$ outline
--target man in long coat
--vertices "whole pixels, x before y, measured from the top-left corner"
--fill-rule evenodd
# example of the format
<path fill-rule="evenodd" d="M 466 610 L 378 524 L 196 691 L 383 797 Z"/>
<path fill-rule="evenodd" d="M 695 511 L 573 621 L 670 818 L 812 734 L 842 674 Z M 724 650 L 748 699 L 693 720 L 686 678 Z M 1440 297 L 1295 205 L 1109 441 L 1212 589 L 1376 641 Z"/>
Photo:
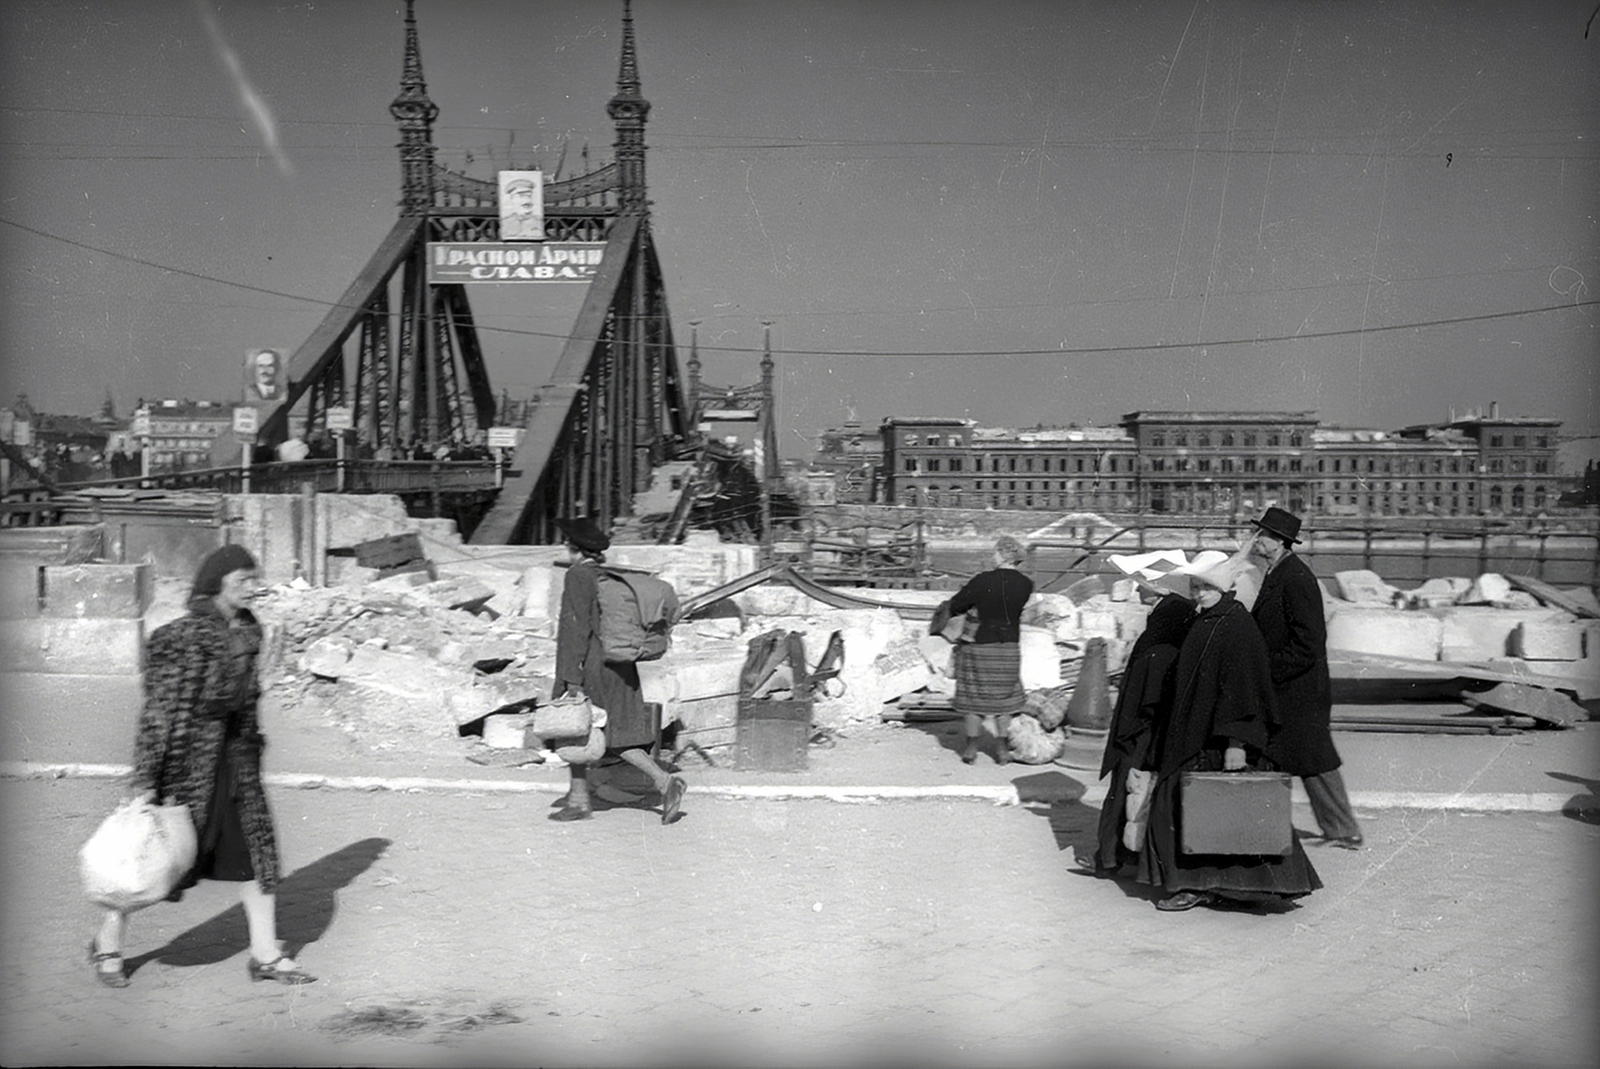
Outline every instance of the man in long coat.
<path fill-rule="evenodd" d="M 1293 552 L 1301 526 L 1299 517 L 1274 506 L 1253 524 L 1258 528 L 1249 553 L 1263 564 L 1266 573 L 1252 612 L 1268 647 L 1275 702 L 1282 725 L 1266 754 L 1283 771 L 1301 778 L 1324 840 L 1347 849 L 1358 849 L 1364 841 L 1339 771 L 1342 762 L 1331 736 L 1331 686 L 1326 651 L 1326 629 L 1320 585 L 1307 564 Z"/>

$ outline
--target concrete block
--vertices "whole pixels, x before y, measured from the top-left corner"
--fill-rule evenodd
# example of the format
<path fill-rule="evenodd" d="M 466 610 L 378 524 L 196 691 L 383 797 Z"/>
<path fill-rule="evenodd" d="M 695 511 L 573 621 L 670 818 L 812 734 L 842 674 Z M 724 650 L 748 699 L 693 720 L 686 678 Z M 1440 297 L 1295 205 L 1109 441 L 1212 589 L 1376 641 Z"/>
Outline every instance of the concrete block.
<path fill-rule="evenodd" d="M 482 737 L 487 746 L 498 749 L 526 749 L 526 729 L 532 718 L 532 713 L 498 713 L 485 716 Z"/>
<path fill-rule="evenodd" d="M 1512 655 L 1511 633 L 1524 621 L 1543 622 L 1572 619 L 1571 615 L 1559 609 L 1502 609 L 1485 606 L 1459 606 L 1437 613 L 1442 617 L 1441 660 L 1476 662 Z"/>
<path fill-rule="evenodd" d="M 113 676 L 142 672 L 144 627 L 142 619 L 42 618 L 10 621 L 0 631 L 0 672 L 24 672 Z"/>
<path fill-rule="evenodd" d="M 153 568 L 148 564 L 89 563 L 73 565 L 48 565 L 43 569 L 44 585 L 43 615 L 53 617 L 141 618 L 152 602 L 154 586 Z"/>
<path fill-rule="evenodd" d="M 1523 620 L 1511 633 L 1511 653 L 1528 660 L 1555 661 L 1577 661 L 1583 659 L 1585 630 L 1581 624 L 1574 622 L 1533 621 Z"/>
<path fill-rule="evenodd" d="M 681 725 L 677 738 L 677 745 L 680 750 L 692 743 L 704 749 L 732 746 L 735 740 L 738 705 L 737 694 L 696 700 L 667 702 L 663 706 L 663 723 L 670 723 L 676 719 Z"/>
<path fill-rule="evenodd" d="M 52 527 L 0 527 L 0 558 L 8 560 L 25 560 L 40 564 L 66 564 L 83 563 L 104 557 L 104 524 L 77 524 Z"/>
<path fill-rule="evenodd" d="M 143 678 L 138 672 L 116 675 L 41 673 L 0 673 L 0 760 L 48 763 L 127 764 L 132 760 L 136 722 L 143 704 Z"/>
<path fill-rule="evenodd" d="M 1512 588 L 1508 580 L 1502 575 L 1495 573 L 1485 573 L 1475 578 L 1469 590 L 1460 599 L 1460 604 L 1502 604 L 1511 596 Z"/>
<path fill-rule="evenodd" d="M 1431 613 L 1359 606 L 1339 607 L 1327 623 L 1327 648 L 1334 650 L 1432 661 L 1439 659 L 1444 628 L 1441 620 Z"/>
<path fill-rule="evenodd" d="M 0 557 L 0 620 L 35 618 L 42 614 L 42 566 L 38 561 Z"/>
<path fill-rule="evenodd" d="M 1022 626 L 1020 630 L 1021 676 L 1024 689 L 1029 691 L 1054 688 L 1061 685 L 1060 652 L 1056 645 L 1053 632 L 1045 629 Z"/>
<path fill-rule="evenodd" d="M 1352 570 L 1337 573 L 1335 578 L 1341 598 L 1359 605 L 1372 606 L 1381 605 L 1392 606 L 1403 593 L 1369 570 Z"/>
<path fill-rule="evenodd" d="M 892 644 L 874 660 L 874 666 L 880 675 L 880 696 L 882 701 L 891 701 L 925 687 L 929 682 L 932 671 L 918 643 L 910 640 L 902 640 Z M 821 650 L 807 651 L 808 659 L 820 656 Z M 936 641 L 943 641 L 931 636 L 926 636 Z"/>

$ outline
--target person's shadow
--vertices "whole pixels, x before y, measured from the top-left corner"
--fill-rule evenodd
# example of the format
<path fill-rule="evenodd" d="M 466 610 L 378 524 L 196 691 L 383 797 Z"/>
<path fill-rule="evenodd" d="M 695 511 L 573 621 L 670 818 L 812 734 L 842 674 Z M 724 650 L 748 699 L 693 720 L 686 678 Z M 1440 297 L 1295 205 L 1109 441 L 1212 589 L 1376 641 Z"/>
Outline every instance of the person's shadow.
<path fill-rule="evenodd" d="M 282 878 L 276 890 L 278 935 L 291 958 L 326 933 L 337 909 L 336 892 L 347 886 L 381 857 L 392 840 L 375 837 L 357 841 Z M 163 947 L 125 960 L 125 970 L 130 977 L 147 962 L 155 961 L 174 966 L 194 966 L 219 963 L 249 947 L 249 935 L 241 904 L 237 904 L 174 937 Z"/>
<path fill-rule="evenodd" d="M 1586 790 L 1586 794 L 1576 795 L 1565 803 L 1562 808 L 1563 815 L 1586 824 L 1600 824 L 1600 780 L 1591 779 L 1561 772 L 1546 772 L 1551 778 L 1580 785 Z"/>

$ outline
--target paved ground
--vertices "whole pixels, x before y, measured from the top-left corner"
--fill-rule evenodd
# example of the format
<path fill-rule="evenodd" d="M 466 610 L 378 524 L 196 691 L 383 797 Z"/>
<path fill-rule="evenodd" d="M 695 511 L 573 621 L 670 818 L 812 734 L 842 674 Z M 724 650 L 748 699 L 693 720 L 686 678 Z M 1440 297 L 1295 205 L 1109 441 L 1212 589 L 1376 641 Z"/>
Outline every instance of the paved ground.
<path fill-rule="evenodd" d="M 1589 1066 L 1597 1059 L 1594 882 L 1600 852 L 1598 727 L 1506 737 L 1338 735 L 1370 846 L 1359 853 L 1310 848 L 1326 887 L 1291 911 L 1158 913 L 1141 889 L 1081 875 L 1073 860 L 1092 838 L 1098 794 L 1093 774 L 1060 767 L 960 766 L 939 727 L 859 730 L 792 775 L 693 766 L 685 819 L 665 829 L 651 810 L 617 807 L 575 826 L 545 820 L 563 777 L 553 770 L 486 770 L 463 759 L 468 747 L 361 746 L 271 711 L 268 763 L 286 870 L 281 927 L 320 982 L 297 990 L 248 983 L 243 919 L 230 887 L 211 883 L 132 918 L 129 989 L 100 988 L 82 956 L 95 916 L 77 893 L 75 850 L 119 797 L 118 784 L 64 758 L 52 766 L 70 775 L 0 778 L 6 873 L 0 904 L 0 1064 L 251 1064 L 1226 1065 Z M 349 783 L 356 775 L 412 789 L 296 789 L 291 783 Z M 1296 806 L 1296 827 L 1311 831 L 1309 811 Z"/>
<path fill-rule="evenodd" d="M 1513 736 L 1336 735 L 1370 846 L 1359 853 L 1311 848 L 1326 887 L 1291 911 L 1159 914 L 1142 890 L 1078 873 L 1074 857 L 1090 843 L 1102 788 L 1092 771 L 955 761 L 953 725 L 852 730 L 794 774 L 691 765 L 685 820 L 663 828 L 652 811 L 615 807 L 576 827 L 546 821 L 566 774 L 549 768 L 484 768 L 466 759 L 475 743 L 446 735 L 358 738 L 269 702 L 267 768 L 285 861 L 281 930 L 321 982 L 296 989 L 247 983 L 244 921 L 231 888 L 211 883 L 132 919 L 133 986 L 114 992 L 96 984 L 82 955 L 95 915 L 78 894 L 74 852 L 116 801 L 126 741 L 71 731 L 26 735 L 27 750 L 0 753 L 0 815 L 6 864 L 0 908 L 0 1064 L 1161 1064 L 1420 1066 L 1587 1066 L 1596 1062 L 1594 862 L 1600 859 L 1600 724 Z M 1309 811 L 1298 804 L 1295 825 L 1312 832 Z"/>

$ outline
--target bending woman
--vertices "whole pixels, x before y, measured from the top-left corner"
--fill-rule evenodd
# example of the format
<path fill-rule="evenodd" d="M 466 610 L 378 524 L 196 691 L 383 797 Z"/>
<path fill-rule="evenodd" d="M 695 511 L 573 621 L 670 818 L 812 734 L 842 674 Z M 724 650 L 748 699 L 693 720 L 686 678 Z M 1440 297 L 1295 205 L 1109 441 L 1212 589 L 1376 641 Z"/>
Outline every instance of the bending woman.
<path fill-rule="evenodd" d="M 250 939 L 249 979 L 301 985 L 315 979 L 284 953 L 276 932 L 276 888 L 280 880 L 276 837 L 261 778 L 261 756 L 265 741 L 259 729 L 257 663 L 262 629 L 247 605 L 259 590 L 255 559 L 240 546 L 224 546 L 206 557 L 197 572 L 184 616 L 153 631 L 146 652 L 145 702 L 138 722 L 133 789 L 187 805 L 197 828 L 198 851 L 196 865 L 169 898 L 175 901 L 201 878 L 238 883 Z M 109 909 L 88 951 L 98 980 L 109 987 L 125 987 L 129 983 L 121 953 L 126 927 L 125 913 Z"/>
<path fill-rule="evenodd" d="M 1007 534 L 997 540 L 993 556 L 994 567 L 971 578 L 949 602 L 950 615 L 958 617 L 976 608 L 979 622 L 973 642 L 958 645 L 953 653 L 956 682 L 954 710 L 963 715 L 966 741 L 961 756 L 963 763 L 973 764 L 979 748 L 983 723 L 995 728 L 997 765 L 1010 762 L 1008 735 L 1011 716 L 1024 710 L 1026 698 L 1020 675 L 1020 616 L 1033 590 L 1033 582 L 1017 569 L 1026 556 L 1021 543 Z"/>

